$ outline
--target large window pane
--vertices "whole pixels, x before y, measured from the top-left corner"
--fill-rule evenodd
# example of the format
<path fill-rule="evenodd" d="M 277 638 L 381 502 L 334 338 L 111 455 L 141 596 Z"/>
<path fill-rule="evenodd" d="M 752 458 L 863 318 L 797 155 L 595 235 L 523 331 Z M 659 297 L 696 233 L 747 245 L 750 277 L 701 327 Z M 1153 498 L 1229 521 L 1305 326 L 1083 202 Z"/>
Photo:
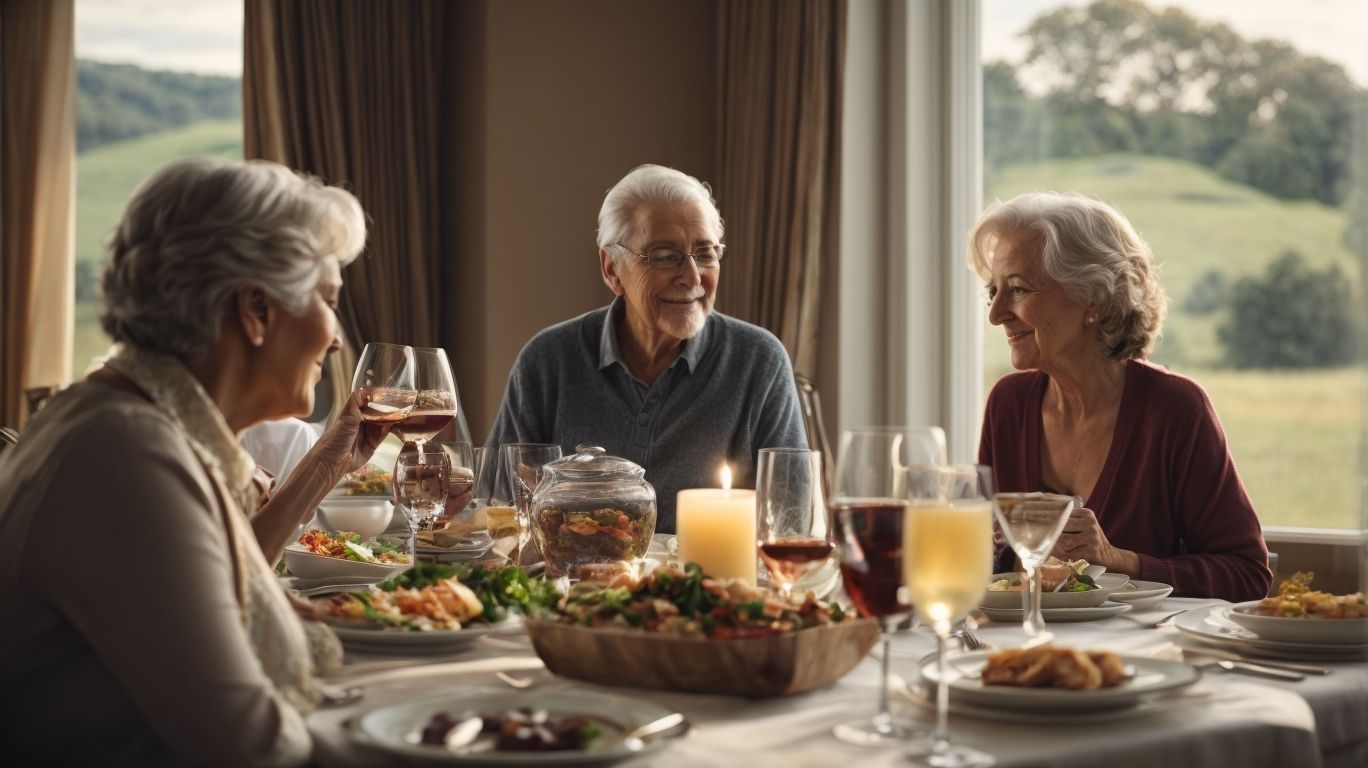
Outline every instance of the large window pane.
<path fill-rule="evenodd" d="M 1359 363 L 1364 295 L 1359 259 L 1368 251 L 1368 172 L 1361 138 L 1368 107 L 1368 19 L 1361 3 L 1287 3 L 1274 0 L 1193 0 L 1165 6 L 1110 0 L 1085 5 L 1054 0 L 984 0 L 983 16 L 985 194 L 988 202 L 1035 190 L 1076 191 L 1104 199 L 1126 213 L 1154 250 L 1170 302 L 1168 321 L 1153 360 L 1194 378 L 1208 391 L 1222 420 L 1236 463 L 1265 525 L 1359 528 L 1363 374 Z M 1002 329 L 986 332 L 985 379 L 988 387 L 1011 368 Z"/>
<path fill-rule="evenodd" d="M 105 244 L 134 188 L 155 170 L 174 158 L 196 155 L 242 158 L 241 95 L 242 5 L 220 0 L 78 0 L 76 7 L 76 53 L 78 60 L 77 117 L 77 156 L 74 374 L 80 376 L 94 356 L 105 352 L 110 342 L 97 323 L 97 283 Z"/>

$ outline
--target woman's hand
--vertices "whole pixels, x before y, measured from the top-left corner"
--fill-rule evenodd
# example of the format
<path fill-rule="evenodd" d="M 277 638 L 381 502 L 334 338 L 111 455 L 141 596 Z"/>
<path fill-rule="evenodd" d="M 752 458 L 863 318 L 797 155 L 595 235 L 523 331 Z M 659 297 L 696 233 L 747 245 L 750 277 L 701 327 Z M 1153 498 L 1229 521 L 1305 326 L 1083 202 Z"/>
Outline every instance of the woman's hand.
<path fill-rule="evenodd" d="M 1140 576 L 1140 559 L 1134 552 L 1117 548 L 1111 545 L 1092 510 L 1081 507 L 1072 511 L 1059 538 L 1052 551 L 1053 555 L 1063 560 L 1086 560 L 1090 563 L 1105 566 L 1109 571 L 1123 573 L 1133 577 Z"/>
<path fill-rule="evenodd" d="M 362 422 L 359 397 L 354 393 L 334 424 L 322 435 L 314 450 L 315 455 L 320 462 L 334 472 L 333 484 L 343 475 L 364 465 L 390 431 L 392 425 Z"/>

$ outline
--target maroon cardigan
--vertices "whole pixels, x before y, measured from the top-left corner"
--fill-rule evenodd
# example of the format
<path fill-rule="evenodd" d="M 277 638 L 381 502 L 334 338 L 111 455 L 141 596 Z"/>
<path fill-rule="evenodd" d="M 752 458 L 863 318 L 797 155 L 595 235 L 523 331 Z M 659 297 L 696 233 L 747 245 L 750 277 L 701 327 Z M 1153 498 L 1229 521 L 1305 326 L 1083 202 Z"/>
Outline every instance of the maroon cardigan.
<path fill-rule="evenodd" d="M 1194 381 L 1146 362 L 1128 361 L 1123 392 L 1110 450 L 1098 480 L 1085 506 L 1094 511 L 1111 545 L 1137 552 L 1141 561 L 1140 579 L 1173 584 L 1175 596 L 1221 598 L 1237 602 L 1265 597 L 1272 579 L 1260 524 L 1230 456 L 1222 428 L 1205 392 Z M 1005 375 L 993 388 L 986 407 L 979 452 L 979 462 L 992 466 L 998 492 L 1044 491 L 1041 468 L 1042 404 L 1050 378 L 1038 370 Z"/>

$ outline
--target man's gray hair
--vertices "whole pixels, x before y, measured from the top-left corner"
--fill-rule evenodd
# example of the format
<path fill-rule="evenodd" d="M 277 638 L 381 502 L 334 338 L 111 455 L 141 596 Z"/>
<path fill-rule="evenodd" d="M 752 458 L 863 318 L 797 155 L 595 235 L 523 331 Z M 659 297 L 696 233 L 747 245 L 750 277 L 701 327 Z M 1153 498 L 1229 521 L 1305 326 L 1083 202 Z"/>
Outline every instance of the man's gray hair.
<path fill-rule="evenodd" d="M 1044 272 L 1062 286 L 1071 300 L 1095 310 L 1106 357 L 1121 360 L 1146 357 L 1158 340 L 1168 304 L 1149 247 L 1121 212 L 1101 201 L 1076 193 L 1035 192 L 1023 194 L 987 207 L 969 236 L 967 263 L 983 279 L 990 280 L 994 250 L 1000 242 L 1026 243 L 1039 254 Z"/>
<path fill-rule="evenodd" d="M 644 164 L 633 169 L 608 191 L 600 210 L 598 219 L 597 244 L 599 248 L 625 244 L 632 234 L 635 212 L 640 205 L 651 202 L 682 203 L 696 202 L 712 220 L 717 240 L 722 241 L 724 226 L 709 186 L 698 179 L 675 169 L 653 164 Z M 612 252 L 615 259 L 622 258 L 621 250 L 616 248 Z"/>
<path fill-rule="evenodd" d="M 342 267 L 358 257 L 366 241 L 365 215 L 359 203 L 351 193 L 268 161 L 229 161 L 198 157 L 170 162 L 136 189 L 106 249 L 106 261 L 101 281 L 103 308 L 99 321 L 112 339 L 172 355 L 186 362 L 198 359 L 219 336 L 225 307 L 239 289 L 256 286 L 294 315 L 303 311 L 317 283 L 325 259 L 336 258 Z"/>

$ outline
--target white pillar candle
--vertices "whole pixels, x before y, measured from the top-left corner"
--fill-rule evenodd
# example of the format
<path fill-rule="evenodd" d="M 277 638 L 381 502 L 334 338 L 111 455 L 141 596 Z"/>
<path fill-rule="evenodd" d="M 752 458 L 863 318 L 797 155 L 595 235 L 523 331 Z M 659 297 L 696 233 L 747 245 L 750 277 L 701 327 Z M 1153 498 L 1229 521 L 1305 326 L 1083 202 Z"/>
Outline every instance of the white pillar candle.
<path fill-rule="evenodd" d="M 722 489 L 688 489 L 679 491 L 677 497 L 676 516 L 679 561 L 682 565 L 689 562 L 699 563 L 705 575 L 717 578 L 740 578 L 752 585 L 756 583 L 757 544 L 755 491 Z M 724 471 L 724 485 L 730 486 L 730 471 Z"/>

